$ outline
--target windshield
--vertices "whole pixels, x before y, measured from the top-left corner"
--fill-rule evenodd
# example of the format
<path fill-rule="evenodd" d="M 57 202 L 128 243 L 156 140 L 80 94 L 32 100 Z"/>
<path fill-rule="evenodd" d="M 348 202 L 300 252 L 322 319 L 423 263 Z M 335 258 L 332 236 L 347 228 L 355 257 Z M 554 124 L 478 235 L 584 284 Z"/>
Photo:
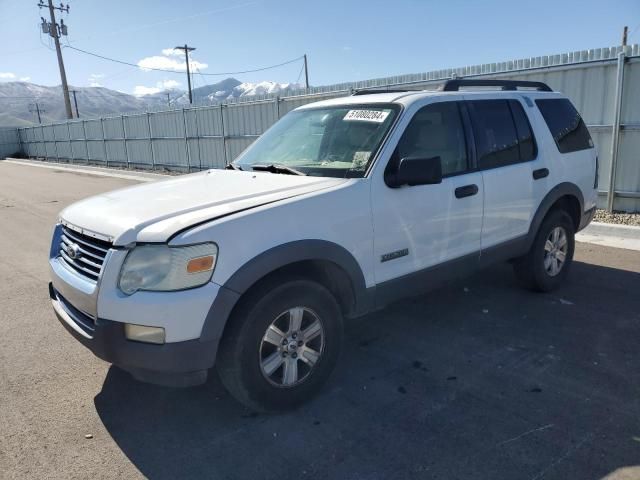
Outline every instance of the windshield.
<path fill-rule="evenodd" d="M 362 177 L 395 119 L 400 106 L 387 104 L 371 104 L 363 106 L 353 105 L 292 111 L 279 121 L 248 148 L 232 165 L 245 170 L 262 169 L 266 166 L 284 166 L 306 175 L 332 177 Z M 269 171 L 276 173 L 282 173 L 272 167 Z"/>

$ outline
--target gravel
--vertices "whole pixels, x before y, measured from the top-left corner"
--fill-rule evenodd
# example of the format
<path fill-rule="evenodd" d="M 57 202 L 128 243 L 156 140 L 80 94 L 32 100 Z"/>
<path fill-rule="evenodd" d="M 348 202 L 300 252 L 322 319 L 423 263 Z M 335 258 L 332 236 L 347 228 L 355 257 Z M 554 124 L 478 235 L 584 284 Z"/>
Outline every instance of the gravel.
<path fill-rule="evenodd" d="M 610 213 L 605 210 L 597 209 L 593 221 L 614 224 L 626 225 L 635 226 L 640 226 L 640 213 L 636 213 L 614 212 Z"/>

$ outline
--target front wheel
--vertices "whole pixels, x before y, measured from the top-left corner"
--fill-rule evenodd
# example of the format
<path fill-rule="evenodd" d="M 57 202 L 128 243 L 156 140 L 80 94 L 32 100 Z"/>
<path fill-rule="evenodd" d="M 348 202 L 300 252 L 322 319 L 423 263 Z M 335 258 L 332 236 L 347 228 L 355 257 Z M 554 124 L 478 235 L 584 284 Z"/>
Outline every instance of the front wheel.
<path fill-rule="evenodd" d="M 317 283 L 306 280 L 293 280 L 274 286 L 266 286 L 251 293 L 244 299 L 230 320 L 230 324 L 222 340 L 218 357 L 217 368 L 223 384 L 236 399 L 250 408 L 261 411 L 277 411 L 290 409 L 306 401 L 318 392 L 334 368 L 339 354 L 342 340 L 342 316 L 338 304 L 329 291 Z"/>
<path fill-rule="evenodd" d="M 575 229 L 570 217 L 564 210 L 556 210 L 547 216 L 540 227 L 529 252 L 514 263 L 514 269 L 517 277 L 523 286 L 538 291 L 546 292 L 556 289 L 563 281 L 567 275 L 573 259 L 575 243 L 574 236 Z"/>

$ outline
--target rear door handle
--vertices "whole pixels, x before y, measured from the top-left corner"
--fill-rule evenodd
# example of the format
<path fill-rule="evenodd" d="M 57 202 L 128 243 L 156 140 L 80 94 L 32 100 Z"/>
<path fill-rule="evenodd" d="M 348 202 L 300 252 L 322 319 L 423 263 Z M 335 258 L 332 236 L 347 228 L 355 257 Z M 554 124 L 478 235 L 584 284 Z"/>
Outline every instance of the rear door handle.
<path fill-rule="evenodd" d="M 479 190 L 477 185 L 476 184 L 472 184 L 470 185 L 462 186 L 455 189 L 455 194 L 456 198 L 462 198 L 472 196 L 477 194 Z"/>
<path fill-rule="evenodd" d="M 550 171 L 546 168 L 542 168 L 533 171 L 533 179 L 536 180 L 544 178 L 548 176 Z"/>

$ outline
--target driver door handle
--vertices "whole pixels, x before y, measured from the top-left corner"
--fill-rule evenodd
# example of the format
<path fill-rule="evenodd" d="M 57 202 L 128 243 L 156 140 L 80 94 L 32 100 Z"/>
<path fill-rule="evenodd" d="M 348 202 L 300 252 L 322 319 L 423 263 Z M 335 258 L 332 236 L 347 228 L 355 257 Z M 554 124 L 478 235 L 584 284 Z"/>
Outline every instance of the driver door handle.
<path fill-rule="evenodd" d="M 477 194 L 479 190 L 477 185 L 475 184 L 469 184 L 471 185 L 462 186 L 455 189 L 455 195 L 458 199 L 475 195 Z"/>

